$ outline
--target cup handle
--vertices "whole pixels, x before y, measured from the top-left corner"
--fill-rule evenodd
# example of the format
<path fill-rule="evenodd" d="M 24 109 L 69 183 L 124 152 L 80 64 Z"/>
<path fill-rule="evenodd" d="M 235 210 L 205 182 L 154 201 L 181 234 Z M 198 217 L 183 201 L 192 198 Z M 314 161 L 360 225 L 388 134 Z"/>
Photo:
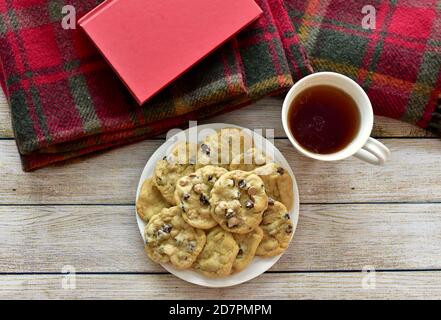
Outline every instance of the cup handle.
<path fill-rule="evenodd" d="M 375 165 L 384 165 L 386 161 L 387 161 L 391 154 L 390 150 L 383 144 L 377 140 L 372 138 L 369 138 L 365 145 L 354 155 L 357 158 L 368 163 Z"/>

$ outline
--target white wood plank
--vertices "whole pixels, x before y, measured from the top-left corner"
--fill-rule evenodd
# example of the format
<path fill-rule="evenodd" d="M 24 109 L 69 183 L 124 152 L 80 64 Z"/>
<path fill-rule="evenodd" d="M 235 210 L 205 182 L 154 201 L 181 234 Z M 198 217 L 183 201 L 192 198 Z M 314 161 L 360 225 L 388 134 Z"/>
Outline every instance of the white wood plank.
<path fill-rule="evenodd" d="M 13 134 L 11 124 L 9 107 L 5 96 L 2 90 L 0 88 L 0 138 L 9 138 L 13 137 Z"/>
<path fill-rule="evenodd" d="M 406 269 L 441 269 L 441 236 L 441 204 L 391 204 L 359 205 L 349 204 L 347 205 L 305 205 L 301 207 L 301 214 L 298 227 L 292 244 L 280 261 L 273 267 L 272 271 L 288 271 L 361 270 L 369 264 L 379 270 Z M 63 265 L 73 265 L 78 272 L 164 272 L 164 269 L 148 260 L 143 250 L 143 244 L 135 220 L 133 206 L 0 206 L 0 273 L 11 272 L 61 272 Z"/>
<path fill-rule="evenodd" d="M 374 125 L 372 133 L 372 136 L 380 138 L 383 137 L 436 137 L 436 135 L 428 131 L 414 125 L 408 123 L 393 119 L 379 116 L 375 116 Z"/>
<path fill-rule="evenodd" d="M 271 97 L 263 99 L 254 104 L 244 108 L 203 121 L 203 123 L 208 123 L 217 122 L 228 123 L 256 128 L 273 128 L 276 137 L 286 137 L 282 127 L 280 118 L 283 99 Z M 373 133 L 374 136 L 383 137 L 429 137 L 433 135 L 426 131 L 415 126 L 399 121 L 382 117 L 376 117 Z M 0 89 L 0 138 L 12 138 L 13 134 L 11 126 L 9 107 L 3 94 Z"/>
<path fill-rule="evenodd" d="M 383 167 L 371 166 L 353 158 L 338 162 L 319 162 L 300 156 L 291 146 L 287 139 L 276 140 L 276 145 L 289 161 L 298 180 L 302 202 L 312 203 L 365 202 L 385 202 L 441 201 L 440 167 L 441 163 L 441 139 L 386 139 L 382 141 L 392 150 L 392 156 L 388 164 Z M 160 145 L 162 141 L 146 141 L 114 150 L 97 156 L 91 156 L 60 165 L 42 169 L 31 173 L 22 172 L 20 162 L 14 141 L 4 139 L 0 144 L 0 204 L 20 204 L 27 203 L 36 204 L 59 203 L 118 203 L 130 204 L 134 202 L 135 192 L 140 174 L 149 157 Z"/>
<path fill-rule="evenodd" d="M 227 123 L 255 128 L 273 128 L 276 137 L 286 137 L 281 121 L 281 110 L 283 102 L 283 98 L 273 97 L 269 97 L 261 100 L 250 106 L 226 114 L 220 115 L 203 122 L 204 123 L 216 122 Z M 416 126 L 397 120 L 379 116 L 376 116 L 373 129 L 372 136 L 379 137 L 433 137 L 433 134 Z"/>
<path fill-rule="evenodd" d="M 364 286 L 366 274 L 360 273 L 315 273 L 293 274 L 265 274 L 247 283 L 230 288 L 216 289 L 204 288 L 189 284 L 170 275 L 76 275 L 76 289 L 63 289 L 63 283 L 72 279 L 62 275 L 0 275 L 0 299 L 155 299 L 159 300 L 170 299 L 245 299 L 261 299 L 265 300 L 288 299 L 441 299 L 441 272 L 375 272 L 375 288 L 372 282 L 368 282 L 371 286 Z"/>

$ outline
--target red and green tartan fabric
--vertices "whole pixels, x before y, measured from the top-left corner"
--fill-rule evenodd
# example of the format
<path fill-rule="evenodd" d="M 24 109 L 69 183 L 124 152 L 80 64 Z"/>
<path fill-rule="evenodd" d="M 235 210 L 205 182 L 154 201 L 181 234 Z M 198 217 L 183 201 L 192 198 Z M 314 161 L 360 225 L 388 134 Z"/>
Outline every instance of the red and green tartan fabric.
<path fill-rule="evenodd" d="M 70 152 L 112 141 L 124 139 L 134 134 L 135 130 L 149 123 L 180 115 L 197 108 L 207 106 L 246 94 L 237 48 L 232 44 L 226 46 L 204 61 L 155 98 L 145 108 L 139 108 L 133 98 L 123 86 L 118 78 L 80 30 L 64 30 L 61 25 L 63 1 L 9 1 L 0 6 L 3 29 L 0 42 L 0 56 L 6 80 L 7 94 L 10 100 L 13 125 L 20 153 L 25 157 L 32 154 Z M 97 2 L 89 0 L 73 3 L 79 17 L 96 6 Z"/>
<path fill-rule="evenodd" d="M 354 79 L 364 88 L 371 100 L 376 114 L 402 120 L 433 131 L 441 136 L 441 2 L 437 0 L 373 0 L 368 2 L 361 0 L 309 0 L 283 0 L 288 13 L 315 71 L 332 71 L 344 74 Z M 375 8 L 375 29 L 363 29 L 362 22 L 365 15 L 362 10 L 368 4 Z"/>
<path fill-rule="evenodd" d="M 228 44 L 206 59 L 142 107 L 137 106 L 130 94 L 79 29 L 65 30 L 61 28 L 62 6 L 67 4 L 75 6 L 78 18 L 102 1 L 99 0 L 0 0 L 0 59 L 4 77 L 0 81 L 9 100 L 14 131 L 24 170 L 32 170 L 60 161 L 151 137 L 175 127 L 185 125 L 188 120 L 197 120 L 239 108 L 264 96 L 284 92 L 298 79 L 312 72 L 311 63 L 315 71 L 336 71 L 350 76 L 363 86 L 372 100 L 376 114 L 404 120 L 441 133 L 441 114 L 439 97 L 441 93 L 441 2 L 432 0 L 411 0 L 370 1 L 376 10 L 376 30 L 365 30 L 362 26 L 364 0 L 255 0 L 265 12 L 263 16 Z"/>
<path fill-rule="evenodd" d="M 188 120 L 201 119 L 243 106 L 266 95 L 279 93 L 289 88 L 293 81 L 280 37 L 268 4 L 265 0 L 257 1 L 264 11 L 264 15 L 237 38 L 206 59 L 142 107 L 137 106 L 129 92 L 79 29 L 65 31 L 61 26 L 62 6 L 66 4 L 73 5 L 79 18 L 102 1 L 92 0 L 75 0 L 67 2 L 60 0 L 0 0 L 0 56 L 4 77 L 2 85 L 10 102 L 13 127 L 24 170 L 28 171 L 77 156 L 136 141 L 162 133 L 173 127 L 185 125 Z M 307 60 L 301 56 L 295 64 L 303 71 Z"/>

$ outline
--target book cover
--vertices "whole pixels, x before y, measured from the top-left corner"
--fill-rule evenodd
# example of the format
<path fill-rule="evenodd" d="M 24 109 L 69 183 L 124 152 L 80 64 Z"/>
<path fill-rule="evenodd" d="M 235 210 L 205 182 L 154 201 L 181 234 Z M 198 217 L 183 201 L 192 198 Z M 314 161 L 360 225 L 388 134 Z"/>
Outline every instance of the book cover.
<path fill-rule="evenodd" d="M 79 20 L 79 24 L 95 44 L 135 97 L 139 104 L 142 104 L 219 46 L 257 18 L 263 12 L 253 0 L 106 0 Z"/>

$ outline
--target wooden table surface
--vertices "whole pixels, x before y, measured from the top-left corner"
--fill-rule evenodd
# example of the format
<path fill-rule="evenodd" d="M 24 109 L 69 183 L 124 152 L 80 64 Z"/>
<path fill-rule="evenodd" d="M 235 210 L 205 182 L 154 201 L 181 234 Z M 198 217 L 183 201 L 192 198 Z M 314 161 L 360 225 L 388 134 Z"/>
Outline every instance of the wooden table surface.
<path fill-rule="evenodd" d="M 351 298 L 441 298 L 441 140 L 412 126 L 383 118 L 376 118 L 374 134 L 392 150 L 392 157 L 385 167 L 377 167 L 365 164 L 354 158 L 332 163 L 312 161 L 297 154 L 286 139 L 279 120 L 281 99 L 265 99 L 254 105 L 210 120 L 241 125 L 253 128 L 275 128 L 277 146 L 287 158 L 297 178 L 301 199 L 300 218 L 293 242 L 287 252 L 270 271 L 247 283 L 232 288 L 218 289 L 202 288 L 179 280 L 146 258 L 134 215 L 135 191 L 141 171 L 149 157 L 164 140 L 157 138 L 29 173 L 22 172 L 10 124 L 9 109 L 2 94 L 0 105 L 0 298 L 77 298 L 229 299 L 252 298 L 270 299 Z M 75 276 L 66 276 L 66 271 L 75 271 Z M 370 273 L 363 272 L 366 268 L 376 269 Z"/>

